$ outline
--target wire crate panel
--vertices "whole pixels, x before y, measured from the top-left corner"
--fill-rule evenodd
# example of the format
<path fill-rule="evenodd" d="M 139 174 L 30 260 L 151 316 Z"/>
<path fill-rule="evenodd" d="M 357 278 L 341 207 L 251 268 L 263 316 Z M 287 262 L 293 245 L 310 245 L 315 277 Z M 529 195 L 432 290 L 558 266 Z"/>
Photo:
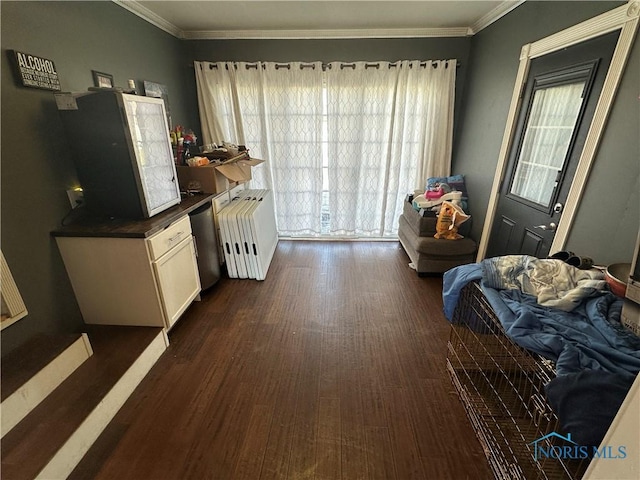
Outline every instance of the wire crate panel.
<path fill-rule="evenodd" d="M 549 433 L 560 431 L 557 417 L 548 404 L 544 392 L 544 385 L 555 377 L 555 368 L 552 362 L 517 345 L 505 334 L 504 330 L 478 284 L 473 282 L 463 288 L 453 319 L 448 347 L 447 367 L 453 383 L 475 431 L 482 445 L 489 464 L 497 479 L 580 479 L 590 461 L 549 458 L 536 459 L 532 443 Z M 541 440 L 546 447 L 553 446 L 556 439 Z"/>

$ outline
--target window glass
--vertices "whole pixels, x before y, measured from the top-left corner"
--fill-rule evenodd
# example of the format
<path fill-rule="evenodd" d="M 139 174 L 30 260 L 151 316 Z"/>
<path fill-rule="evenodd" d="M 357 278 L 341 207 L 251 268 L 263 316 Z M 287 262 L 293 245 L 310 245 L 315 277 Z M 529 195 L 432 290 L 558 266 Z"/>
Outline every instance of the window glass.
<path fill-rule="evenodd" d="M 510 193 L 545 207 L 549 207 L 559 174 L 562 170 L 582 103 L 582 93 L 586 84 L 581 82 L 539 89 L 535 92 L 515 173 L 511 187 Z"/>

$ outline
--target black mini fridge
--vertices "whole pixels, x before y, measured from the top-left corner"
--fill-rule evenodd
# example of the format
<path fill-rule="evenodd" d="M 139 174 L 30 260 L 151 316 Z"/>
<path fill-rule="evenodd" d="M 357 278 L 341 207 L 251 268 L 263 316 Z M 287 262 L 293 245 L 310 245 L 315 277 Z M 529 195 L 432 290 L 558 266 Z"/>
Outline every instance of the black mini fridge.
<path fill-rule="evenodd" d="M 213 209 L 211 203 L 206 204 L 189 213 L 190 217 L 192 232 L 195 240 L 198 269 L 202 291 L 209 288 L 219 281 L 221 274 L 213 213 Z"/>
<path fill-rule="evenodd" d="M 163 99 L 125 94 L 117 91 L 107 90 L 78 93 L 66 93 L 56 94 L 56 101 L 62 122 L 65 128 L 87 209 L 98 215 L 117 218 L 136 219 L 148 218 L 180 202 L 180 195 Z"/>

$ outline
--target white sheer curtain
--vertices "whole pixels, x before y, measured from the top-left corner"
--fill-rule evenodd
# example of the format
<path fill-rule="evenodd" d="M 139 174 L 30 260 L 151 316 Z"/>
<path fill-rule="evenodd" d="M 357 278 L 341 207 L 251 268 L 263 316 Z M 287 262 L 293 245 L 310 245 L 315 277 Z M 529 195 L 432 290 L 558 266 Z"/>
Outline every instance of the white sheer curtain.
<path fill-rule="evenodd" d="M 278 227 L 280 234 L 305 235 L 317 235 L 321 228 L 322 184 L 322 66 L 319 62 L 310 67 L 303 67 L 300 63 L 294 62 L 284 68 L 272 63 L 267 63 L 262 71 L 264 79 L 265 124 L 264 133 L 260 143 L 266 148 L 272 176 L 272 183 L 276 201 Z"/>
<path fill-rule="evenodd" d="M 343 64 L 335 62 L 324 69 L 321 63 L 256 64 L 195 62 L 204 143 L 226 140 L 248 145 L 253 157 L 268 160 L 254 175 L 254 185 L 269 186 L 275 192 L 278 227 L 281 235 L 317 236 L 323 234 L 338 236 L 394 237 L 405 194 L 417 188 L 423 188 L 429 176 L 447 176 L 450 171 L 456 60 L 428 62 L 410 61 Z M 322 229 L 323 167 L 326 173 L 325 217 L 329 219 L 328 231 Z"/>
<path fill-rule="evenodd" d="M 327 71 L 329 188 L 330 229 L 331 234 L 382 237 L 395 235 L 404 197 L 408 191 L 425 186 L 428 176 L 448 176 L 450 172 L 455 69 L 455 60 L 436 62 L 403 61 L 392 64 L 385 62 L 358 62 L 351 64 L 332 63 Z"/>
<path fill-rule="evenodd" d="M 202 133 L 204 144 L 220 143 L 224 140 L 234 140 L 240 144 L 244 144 L 241 114 L 238 102 L 238 97 L 236 89 L 235 69 L 228 69 L 226 63 L 195 62 L 195 73 Z"/>
<path fill-rule="evenodd" d="M 255 169 L 253 185 L 257 187 L 270 187 L 274 190 L 278 229 L 281 235 L 316 235 L 320 233 L 322 194 L 322 162 L 323 80 L 321 63 L 303 64 L 295 62 L 286 64 L 264 63 L 219 63 L 195 62 L 199 102 L 204 143 L 219 143 L 224 140 L 247 145 L 253 157 L 268 160 L 264 167 Z"/>

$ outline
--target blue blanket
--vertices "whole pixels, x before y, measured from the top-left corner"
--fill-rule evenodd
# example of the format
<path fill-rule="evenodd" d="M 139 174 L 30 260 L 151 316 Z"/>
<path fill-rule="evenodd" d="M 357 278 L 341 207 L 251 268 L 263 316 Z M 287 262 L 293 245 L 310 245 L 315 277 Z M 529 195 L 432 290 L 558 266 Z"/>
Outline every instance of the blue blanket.
<path fill-rule="evenodd" d="M 611 373 L 600 370 L 584 370 L 578 373 L 558 376 L 550 381 L 545 387 L 546 396 L 551 407 L 557 414 L 560 420 L 560 424 L 562 432 L 571 432 L 574 441 L 580 445 L 597 447 L 601 444 L 603 439 L 632 385 L 634 378 Z"/>
<path fill-rule="evenodd" d="M 540 305 L 535 297 L 515 289 L 497 290 L 486 286 L 482 264 L 472 264 L 455 268 L 445 273 L 443 285 L 444 315 L 451 321 L 462 288 L 470 281 L 479 280 L 485 294 L 507 334 L 519 345 L 554 361 L 559 375 L 575 372 L 585 369 L 602 370 L 627 376 L 634 375 L 640 371 L 640 338 L 624 328 L 620 322 L 622 300 L 605 291 L 586 298 L 569 313 L 556 308 Z"/>

